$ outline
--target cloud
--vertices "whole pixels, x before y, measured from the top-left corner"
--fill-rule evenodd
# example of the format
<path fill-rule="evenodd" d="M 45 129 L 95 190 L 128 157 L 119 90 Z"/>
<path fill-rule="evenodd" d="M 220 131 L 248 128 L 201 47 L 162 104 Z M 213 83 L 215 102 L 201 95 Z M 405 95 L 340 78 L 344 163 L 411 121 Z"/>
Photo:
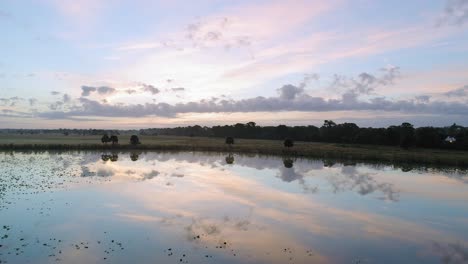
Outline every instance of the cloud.
<path fill-rule="evenodd" d="M 441 263 L 448 264 L 464 263 L 468 263 L 468 247 L 460 243 L 450 243 L 446 245 L 441 245 L 440 243 L 434 242 L 433 245 L 433 249 L 435 253 L 441 257 Z"/>
<path fill-rule="evenodd" d="M 410 113 L 426 113 L 456 115 L 468 115 L 468 106 L 467 102 L 454 102 L 436 101 L 422 102 L 413 99 L 403 100 L 393 100 L 382 97 L 377 97 L 366 100 L 360 100 L 356 97 L 350 98 L 345 94 L 339 99 L 327 99 L 320 97 L 313 97 L 305 93 L 298 87 L 291 85 L 286 85 L 279 89 L 280 95 L 277 97 L 259 97 L 237 100 L 224 100 L 214 99 L 172 104 L 164 103 L 126 104 L 121 104 L 111 105 L 102 103 L 84 98 L 80 98 L 81 106 L 71 111 L 65 112 L 43 112 L 38 115 L 47 118 L 64 118 L 76 116 L 96 116 L 119 117 L 136 117 L 153 116 L 174 117 L 181 113 L 195 113 L 250 112 L 307 111 L 323 112 L 332 111 L 362 111 L 366 110 L 375 111 L 386 111 Z"/>
<path fill-rule="evenodd" d="M 66 119 L 80 117 L 98 116 L 107 117 L 146 117 L 150 116 L 169 117 L 176 117 L 180 114 L 195 113 L 243 113 L 266 112 L 325 112 L 348 111 L 372 111 L 410 114 L 457 115 L 462 116 L 468 114 L 468 105 L 466 100 L 444 100 L 444 96 L 433 98 L 425 94 L 418 94 L 411 98 L 403 99 L 388 98 L 377 94 L 379 89 L 393 84 L 396 79 L 400 77 L 399 67 L 390 66 L 382 69 L 376 74 L 364 72 L 354 77 L 349 78 L 335 74 L 329 88 L 336 90 L 336 96 L 329 98 L 310 95 L 305 89 L 310 80 L 318 80 L 319 76 L 311 74 L 305 75 L 303 80 L 298 85 L 286 84 L 276 90 L 278 94 L 277 96 L 265 97 L 261 96 L 243 99 L 233 99 L 212 97 L 208 99 L 170 104 L 163 102 L 149 102 L 137 104 L 118 103 L 114 104 L 92 100 L 82 97 L 77 105 L 67 111 L 40 112 L 36 114 L 40 117 L 55 119 Z M 109 88 L 82 86 L 83 94 L 89 95 L 92 91 L 115 92 L 114 88 Z M 139 83 L 141 91 L 146 91 L 153 94 L 159 93 L 159 89 L 147 84 Z M 57 109 L 62 105 L 55 103 L 51 109 Z M 460 91 L 455 91 L 447 94 L 460 93 Z"/>
<path fill-rule="evenodd" d="M 81 89 L 82 89 L 82 93 L 81 95 L 85 97 L 90 95 L 92 91 L 93 92 L 97 91 L 96 90 L 96 87 L 86 86 L 82 86 Z"/>
<path fill-rule="evenodd" d="M 62 99 L 63 103 L 69 103 L 71 101 L 71 97 L 67 94 L 64 94 L 63 97 L 63 101 Z"/>
<path fill-rule="evenodd" d="M 297 97 L 296 96 L 301 94 L 305 91 L 304 90 L 303 88 L 294 86 L 294 85 L 289 84 L 283 86 L 277 90 L 280 94 L 280 98 L 284 100 L 293 100 Z"/>
<path fill-rule="evenodd" d="M 446 0 L 446 3 L 444 11 L 437 23 L 438 26 L 445 25 L 455 25 L 459 26 L 463 25 L 467 20 L 468 22 L 468 0 Z"/>
<path fill-rule="evenodd" d="M 102 95 L 115 93 L 116 91 L 117 90 L 111 87 L 103 86 L 97 88 L 97 92 Z"/>
<path fill-rule="evenodd" d="M 4 109 L 0 110 L 0 116 L 5 117 L 16 117 L 20 118 L 25 117 L 29 117 L 33 116 L 29 113 L 21 112 L 22 111 L 17 111 L 9 109 Z"/>
<path fill-rule="evenodd" d="M 18 102 L 26 100 L 23 98 L 21 98 L 17 96 L 13 97 L 7 98 L 0 98 L 0 103 L 4 106 L 8 106 L 12 107 L 16 106 Z"/>
<path fill-rule="evenodd" d="M 141 90 L 144 92 L 148 92 L 154 95 L 159 93 L 160 91 L 160 90 L 152 85 L 147 84 L 143 83 L 140 83 L 141 87 Z"/>
<path fill-rule="evenodd" d="M 460 88 L 449 91 L 443 94 L 446 95 L 448 97 L 464 97 L 468 96 L 468 85 L 464 85 L 466 86 Z"/>
<path fill-rule="evenodd" d="M 126 92 L 126 93 L 130 95 L 130 94 L 134 94 L 137 93 L 137 90 L 133 89 L 128 89 L 124 91 Z"/>
<path fill-rule="evenodd" d="M 142 180 L 148 180 L 152 179 L 156 177 L 160 174 L 158 171 L 152 170 L 151 172 L 145 173 L 142 175 Z"/>
<path fill-rule="evenodd" d="M 112 94 L 116 92 L 117 90 L 114 88 L 106 86 L 95 87 L 91 86 L 81 86 L 82 92 L 82 96 L 86 97 L 91 95 L 91 93 L 96 92 L 101 95 Z"/>
<path fill-rule="evenodd" d="M 60 92 L 56 91 L 52 91 L 51 94 L 52 95 L 56 96 L 57 95 L 62 94 Z"/>
<path fill-rule="evenodd" d="M 185 88 L 181 87 L 175 87 L 177 88 L 172 88 L 170 89 L 174 92 L 178 92 L 185 91 Z"/>
<path fill-rule="evenodd" d="M 400 191 L 396 189 L 391 183 L 383 183 L 379 182 L 374 178 L 372 174 L 368 173 L 362 173 L 358 172 L 355 166 L 343 166 L 340 175 L 335 175 L 327 179 L 333 187 L 335 194 L 336 192 L 351 191 L 355 191 L 361 195 L 367 195 L 376 192 L 380 192 L 384 195 L 379 199 L 397 202 L 399 199 L 399 195 Z"/>
<path fill-rule="evenodd" d="M 62 101 L 56 101 L 56 102 L 49 104 L 49 109 L 51 110 L 55 110 L 53 111 L 60 109 L 61 109 L 64 104 L 64 102 Z"/>
<path fill-rule="evenodd" d="M 29 105 L 32 106 L 34 106 L 37 102 L 38 100 L 34 98 L 31 98 L 27 101 L 29 101 Z"/>

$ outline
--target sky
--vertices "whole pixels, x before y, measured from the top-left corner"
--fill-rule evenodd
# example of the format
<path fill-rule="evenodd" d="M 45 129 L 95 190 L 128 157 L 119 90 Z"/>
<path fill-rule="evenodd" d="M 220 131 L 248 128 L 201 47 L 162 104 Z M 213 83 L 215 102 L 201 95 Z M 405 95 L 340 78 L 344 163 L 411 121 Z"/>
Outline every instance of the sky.
<path fill-rule="evenodd" d="M 418 126 L 444 126 L 456 123 L 468 127 L 468 0 L 414 0 L 410 1 L 346 0 L 303 0 L 265 1 L 199 0 L 195 1 L 143 0 L 134 1 L 114 0 L 0 0 L 0 128 L 122 128 L 173 127 L 199 124 L 209 126 L 253 121 L 260 125 L 322 125 L 324 118 L 340 122 L 354 122 L 360 126 L 380 127 L 408 122 Z"/>

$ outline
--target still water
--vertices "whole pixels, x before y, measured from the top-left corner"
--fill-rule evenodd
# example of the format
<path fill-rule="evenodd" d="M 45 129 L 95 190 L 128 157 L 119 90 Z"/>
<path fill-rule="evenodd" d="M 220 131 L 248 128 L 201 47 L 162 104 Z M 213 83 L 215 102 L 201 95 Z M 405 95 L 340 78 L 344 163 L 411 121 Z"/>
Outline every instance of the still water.
<path fill-rule="evenodd" d="M 0 153 L 0 263 L 310 263 L 468 263 L 468 175 L 462 171 L 410 170 L 387 165 L 344 164 L 302 159 L 184 152 L 186 153 L 125 153 L 113 154 L 91 153 Z"/>

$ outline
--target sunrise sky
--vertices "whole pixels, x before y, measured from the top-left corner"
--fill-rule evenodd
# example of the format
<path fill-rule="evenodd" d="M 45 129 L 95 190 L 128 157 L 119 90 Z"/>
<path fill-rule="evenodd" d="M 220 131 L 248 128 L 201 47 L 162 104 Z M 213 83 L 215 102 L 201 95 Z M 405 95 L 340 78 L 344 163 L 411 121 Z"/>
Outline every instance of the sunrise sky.
<path fill-rule="evenodd" d="M 386 126 L 407 121 L 419 126 L 429 125 L 442 126 L 457 123 L 468 127 L 468 0 L 415 0 L 407 1 L 347 0 L 261 1 L 199 0 L 195 1 L 143 0 L 136 1 L 110 0 L 0 0 L 0 128 L 131 128 L 164 127 L 199 124 L 208 126 L 253 121 L 261 125 L 321 125 L 324 119 L 332 119 L 338 122 L 354 122 L 361 126 Z"/>

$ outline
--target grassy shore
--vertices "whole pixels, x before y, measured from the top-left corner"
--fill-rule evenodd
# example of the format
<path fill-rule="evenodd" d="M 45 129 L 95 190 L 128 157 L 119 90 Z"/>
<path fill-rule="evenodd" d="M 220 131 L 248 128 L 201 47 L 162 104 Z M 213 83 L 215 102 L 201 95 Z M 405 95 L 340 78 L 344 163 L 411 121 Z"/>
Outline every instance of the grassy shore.
<path fill-rule="evenodd" d="M 223 138 L 189 137 L 161 136 L 140 136 L 141 145 L 133 146 L 129 144 L 130 136 L 119 136 L 120 144 L 116 146 L 100 144 L 100 136 L 73 136 L 51 135 L 0 135 L 0 150 L 132 150 L 136 149 L 141 150 L 210 151 L 248 153 L 275 155 L 294 155 L 302 157 L 325 158 L 344 160 L 377 161 L 396 163 L 417 163 L 422 165 L 468 167 L 468 151 L 454 151 L 430 149 L 421 149 L 417 148 L 406 150 L 396 147 L 364 145 L 304 142 L 295 142 L 295 146 L 289 150 L 285 150 L 281 141 L 268 140 L 237 139 L 232 147 L 226 145 Z"/>

